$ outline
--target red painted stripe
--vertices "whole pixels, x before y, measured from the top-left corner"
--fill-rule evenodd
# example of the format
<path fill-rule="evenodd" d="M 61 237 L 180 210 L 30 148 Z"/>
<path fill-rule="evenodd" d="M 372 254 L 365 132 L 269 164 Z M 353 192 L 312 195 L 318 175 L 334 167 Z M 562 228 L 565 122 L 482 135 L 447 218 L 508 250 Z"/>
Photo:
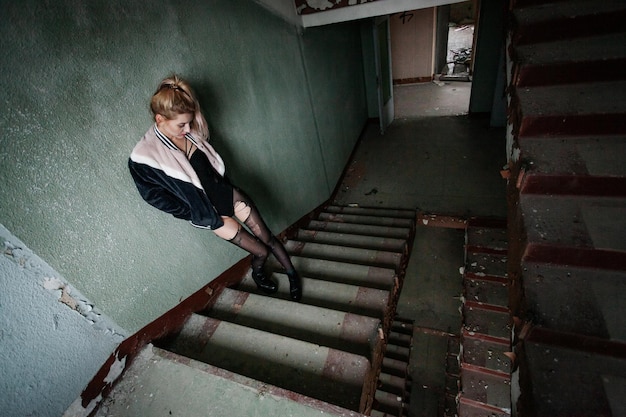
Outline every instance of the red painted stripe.
<path fill-rule="evenodd" d="M 623 23 L 626 19 L 626 11 L 615 11 L 608 13 L 602 13 L 590 15 L 585 15 L 548 20 L 518 27 L 513 38 L 513 43 L 519 45 L 569 39 L 621 32 L 623 31 Z"/>
<path fill-rule="evenodd" d="M 483 228 L 507 229 L 507 218 L 499 218 L 473 217 L 468 220 L 468 227 Z"/>
<path fill-rule="evenodd" d="M 490 311 L 509 315 L 509 309 L 506 307 L 490 304 L 472 301 L 467 301 L 463 304 L 467 307 L 473 309 Z"/>
<path fill-rule="evenodd" d="M 485 281 L 507 285 L 509 284 L 509 279 L 505 277 L 500 276 L 486 275 L 479 275 L 475 273 L 469 272 L 465 273 L 465 279 L 474 280 Z"/>
<path fill-rule="evenodd" d="M 461 366 L 461 371 L 466 370 L 477 373 L 482 374 L 493 376 L 508 381 L 510 380 L 510 374 L 504 372 L 491 369 L 463 362 L 462 361 Z"/>
<path fill-rule="evenodd" d="M 515 83 L 518 88 L 551 85 L 557 85 L 601 81 L 605 81 L 622 80 L 626 78 L 626 71 L 623 70 L 626 66 L 626 58 L 584 62 L 565 62 L 543 65 L 534 65 L 522 66 L 519 70 L 517 81 Z"/>
<path fill-rule="evenodd" d="M 459 402 L 460 406 L 464 405 L 483 410 L 488 413 L 484 415 L 492 415 L 496 416 L 501 415 L 510 415 L 510 412 L 504 409 L 474 400 L 468 398 L 461 395 L 459 398 Z M 465 416 L 459 406 L 459 413 L 461 416 Z M 474 415 L 473 413 L 469 415 Z"/>
<path fill-rule="evenodd" d="M 538 244 L 531 243 L 527 245 L 522 261 L 525 263 L 539 263 L 552 264 L 556 266 L 567 267 L 590 268 L 604 270 L 609 270 L 626 271 L 626 253 L 619 251 L 615 251 L 584 248 L 566 247 L 562 247 Z"/>
<path fill-rule="evenodd" d="M 530 195 L 531 194 L 543 195 L 566 196 L 608 197 L 615 198 L 626 197 L 626 178 L 622 177 L 605 177 L 573 175 L 551 175 L 529 174 L 525 176 L 520 190 L 520 194 Z"/>
<path fill-rule="evenodd" d="M 519 129 L 519 137 L 551 137 L 570 136 L 607 135 L 617 135 L 626 133 L 626 114 L 622 113 L 616 114 L 594 114 L 572 115 L 532 116 L 524 116 Z"/>
<path fill-rule="evenodd" d="M 471 332 L 463 328 L 463 338 L 472 339 L 476 339 L 481 340 L 492 343 L 506 346 L 510 346 L 511 344 L 510 340 L 505 338 L 498 337 L 485 334 L 476 332 Z"/>
<path fill-rule="evenodd" d="M 466 245 L 466 251 L 470 253 L 480 253 L 498 255 L 507 255 L 508 253 L 508 249 L 487 247 L 472 245 Z"/>
<path fill-rule="evenodd" d="M 626 343 L 610 340 L 570 333 L 561 332 L 540 327 L 534 327 L 525 339 L 526 342 L 550 345 L 587 352 L 600 355 L 613 357 L 622 359 L 626 359 Z"/>

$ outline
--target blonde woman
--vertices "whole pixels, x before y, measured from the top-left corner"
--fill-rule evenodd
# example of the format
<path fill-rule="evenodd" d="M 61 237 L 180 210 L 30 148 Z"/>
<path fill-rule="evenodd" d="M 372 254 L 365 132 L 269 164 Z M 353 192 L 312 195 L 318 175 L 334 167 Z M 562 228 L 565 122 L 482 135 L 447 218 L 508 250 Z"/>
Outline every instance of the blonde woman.
<path fill-rule="evenodd" d="M 207 124 L 193 90 L 185 80 L 174 75 L 163 80 L 151 100 L 151 109 L 155 122 L 134 148 L 129 159 L 129 169 L 142 198 L 151 205 L 180 219 L 188 220 L 193 226 L 213 230 L 217 236 L 234 244 L 252 254 L 252 276 L 258 288 L 267 293 L 277 292 L 277 284 L 265 275 L 263 267 L 270 251 L 284 268 L 289 278 L 291 299 L 298 302 L 302 296 L 301 281 L 282 243 L 271 233 L 251 199 L 231 183 L 225 174 L 225 167 L 222 158 L 208 142 L 209 134 Z"/>

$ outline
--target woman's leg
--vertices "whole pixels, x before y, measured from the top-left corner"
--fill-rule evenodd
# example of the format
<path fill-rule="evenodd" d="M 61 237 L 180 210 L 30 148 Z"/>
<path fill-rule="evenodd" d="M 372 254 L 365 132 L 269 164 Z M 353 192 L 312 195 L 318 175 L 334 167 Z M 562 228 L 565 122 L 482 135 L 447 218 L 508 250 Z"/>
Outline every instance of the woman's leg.
<path fill-rule="evenodd" d="M 263 269 L 264 264 L 269 254 L 267 246 L 260 241 L 246 230 L 242 228 L 240 224 L 235 220 L 229 217 L 223 217 L 224 226 L 214 230 L 215 234 L 252 254 L 252 278 L 260 289 L 268 293 L 273 293 L 277 291 L 277 284 L 265 276 Z"/>
<path fill-rule="evenodd" d="M 284 246 L 271 232 L 263 220 L 257 208 L 247 196 L 239 190 L 235 189 L 233 194 L 235 211 L 235 216 L 241 221 L 250 229 L 251 233 L 267 246 L 279 262 L 285 269 L 289 279 L 291 291 L 290 289 L 291 298 L 295 300 L 300 300 L 302 291 L 299 277 Z"/>

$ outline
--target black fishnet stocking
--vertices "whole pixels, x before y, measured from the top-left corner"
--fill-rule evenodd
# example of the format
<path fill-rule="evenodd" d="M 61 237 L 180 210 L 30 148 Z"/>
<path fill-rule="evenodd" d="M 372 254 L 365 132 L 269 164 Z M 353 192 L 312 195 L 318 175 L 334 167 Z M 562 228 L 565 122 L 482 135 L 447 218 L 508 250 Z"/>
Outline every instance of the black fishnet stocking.
<path fill-rule="evenodd" d="M 254 247 L 255 253 L 243 246 L 239 246 L 253 254 L 252 266 L 255 267 L 255 263 L 263 265 L 268 255 L 267 247 L 287 272 L 294 272 L 294 267 L 286 250 L 282 243 L 273 235 L 263 220 L 257 208 L 248 197 L 239 190 L 235 189 L 233 194 L 234 204 L 240 201 L 246 204 L 250 209 L 250 213 L 247 219 L 244 220 L 244 224 L 249 228 L 251 234 L 244 230 L 240 230 L 235 237 L 233 241 L 243 232 L 256 241 L 257 245 L 261 245 L 265 250 L 264 254 L 257 246 Z M 248 244 L 246 239 L 245 245 Z"/>

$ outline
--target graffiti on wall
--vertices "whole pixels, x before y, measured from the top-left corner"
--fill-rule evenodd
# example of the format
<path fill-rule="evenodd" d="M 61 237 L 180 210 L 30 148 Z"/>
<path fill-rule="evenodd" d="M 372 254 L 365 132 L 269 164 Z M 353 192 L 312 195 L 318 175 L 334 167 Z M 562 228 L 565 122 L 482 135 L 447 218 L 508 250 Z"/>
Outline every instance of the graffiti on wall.
<path fill-rule="evenodd" d="M 378 0 L 294 0 L 298 14 L 302 15 L 305 14 L 309 14 L 348 6 L 352 6 L 375 1 Z"/>

